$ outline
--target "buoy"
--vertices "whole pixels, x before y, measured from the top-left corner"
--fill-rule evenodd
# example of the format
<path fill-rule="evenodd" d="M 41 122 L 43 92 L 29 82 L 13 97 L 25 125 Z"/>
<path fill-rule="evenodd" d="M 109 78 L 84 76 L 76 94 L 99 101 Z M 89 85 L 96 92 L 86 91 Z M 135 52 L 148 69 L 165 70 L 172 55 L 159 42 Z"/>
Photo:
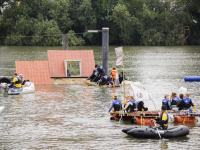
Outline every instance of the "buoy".
<path fill-rule="evenodd" d="M 174 118 L 174 122 L 177 123 L 193 123 L 197 122 L 197 119 L 194 117 L 185 117 L 179 116 L 175 116 Z"/>
<path fill-rule="evenodd" d="M 184 79 L 186 81 L 200 81 L 200 76 L 185 76 Z"/>
<path fill-rule="evenodd" d="M 136 124 L 139 125 L 150 125 L 151 123 L 151 119 L 155 119 L 154 118 L 150 118 L 138 117 L 134 117 L 136 121 Z"/>

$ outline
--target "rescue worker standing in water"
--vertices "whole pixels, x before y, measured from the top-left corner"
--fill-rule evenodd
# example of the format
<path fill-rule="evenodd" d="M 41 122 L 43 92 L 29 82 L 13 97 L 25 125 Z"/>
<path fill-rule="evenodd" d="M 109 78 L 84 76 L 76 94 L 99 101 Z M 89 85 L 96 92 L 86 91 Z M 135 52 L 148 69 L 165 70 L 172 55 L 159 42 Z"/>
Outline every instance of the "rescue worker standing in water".
<path fill-rule="evenodd" d="M 166 112 L 167 108 L 164 104 L 161 108 L 161 113 L 160 118 L 154 120 L 153 118 L 152 121 L 160 125 L 158 128 L 158 129 L 163 130 L 167 130 L 168 126 L 168 118 L 169 118 L 167 113 Z"/>
<path fill-rule="evenodd" d="M 20 88 L 22 85 L 22 81 L 20 77 L 16 75 L 18 75 L 16 72 L 12 75 L 14 76 L 13 81 L 10 86 L 7 86 L 7 90 L 9 88 L 17 87 L 15 88 Z"/>
<path fill-rule="evenodd" d="M 115 96 L 114 95 L 114 100 L 109 110 L 109 113 L 111 111 L 114 106 L 114 111 L 120 111 L 121 109 L 121 100 L 117 98 L 119 97 Z"/>

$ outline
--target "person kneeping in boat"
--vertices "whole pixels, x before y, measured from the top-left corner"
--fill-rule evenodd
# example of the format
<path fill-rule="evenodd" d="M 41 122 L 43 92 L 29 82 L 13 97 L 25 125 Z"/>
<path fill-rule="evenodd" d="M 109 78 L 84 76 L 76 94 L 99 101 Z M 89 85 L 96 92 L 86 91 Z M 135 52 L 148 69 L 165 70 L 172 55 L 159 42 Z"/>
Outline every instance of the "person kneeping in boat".
<path fill-rule="evenodd" d="M 133 96 L 130 96 L 130 99 L 127 104 L 125 108 L 121 110 L 124 110 L 122 111 L 127 110 L 129 112 L 133 112 L 137 110 L 136 107 L 136 101 L 135 101 Z"/>
<path fill-rule="evenodd" d="M 115 96 L 114 95 L 114 100 L 109 110 L 109 113 L 112 109 L 113 107 L 114 109 L 114 113 L 116 111 L 120 111 L 122 107 L 121 106 L 121 100 L 117 98 L 119 97 Z"/>
<path fill-rule="evenodd" d="M 169 100 L 169 95 L 167 93 L 164 97 L 164 99 L 162 101 L 162 107 L 164 104 L 167 108 L 167 110 L 172 110 L 170 109 L 171 105 L 171 104 Z"/>
<path fill-rule="evenodd" d="M 169 118 L 167 113 L 166 112 L 167 108 L 164 104 L 161 108 L 161 113 L 160 118 L 156 119 L 152 119 L 152 121 L 160 125 L 158 128 L 158 129 L 163 130 L 167 130 L 168 126 L 168 118 Z"/>
<path fill-rule="evenodd" d="M 13 81 L 10 86 L 7 86 L 7 90 L 9 88 L 17 87 L 15 88 L 20 88 L 22 85 L 22 81 L 20 77 L 16 75 L 18 75 L 19 74 L 15 73 L 12 75 L 14 76 Z"/>

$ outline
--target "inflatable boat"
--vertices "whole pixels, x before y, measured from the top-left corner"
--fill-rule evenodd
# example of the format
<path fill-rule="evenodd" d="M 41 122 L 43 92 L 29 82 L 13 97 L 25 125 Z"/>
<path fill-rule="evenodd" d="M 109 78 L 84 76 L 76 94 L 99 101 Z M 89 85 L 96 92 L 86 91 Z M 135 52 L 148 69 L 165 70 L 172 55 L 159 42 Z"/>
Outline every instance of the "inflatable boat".
<path fill-rule="evenodd" d="M 166 130 L 158 130 L 154 128 L 149 127 L 143 128 L 145 127 L 129 127 L 122 130 L 122 132 L 123 132 L 136 138 L 159 138 L 159 135 L 160 134 L 161 137 L 164 138 L 171 138 L 175 137 L 186 136 L 188 133 L 189 135 L 189 128 L 185 126 L 181 125 L 179 126 L 177 126 L 169 128 Z M 160 133 L 158 134 L 158 131 Z"/>
<path fill-rule="evenodd" d="M 16 95 L 20 94 L 33 93 L 35 91 L 35 87 L 33 83 L 31 82 L 26 82 L 24 87 L 19 88 L 13 87 L 15 88 L 9 88 L 7 91 L 6 87 L 9 85 L 5 83 L 1 83 L 0 88 L 1 88 L 1 92 L 4 91 L 4 93 L 8 93 L 10 95 Z"/>

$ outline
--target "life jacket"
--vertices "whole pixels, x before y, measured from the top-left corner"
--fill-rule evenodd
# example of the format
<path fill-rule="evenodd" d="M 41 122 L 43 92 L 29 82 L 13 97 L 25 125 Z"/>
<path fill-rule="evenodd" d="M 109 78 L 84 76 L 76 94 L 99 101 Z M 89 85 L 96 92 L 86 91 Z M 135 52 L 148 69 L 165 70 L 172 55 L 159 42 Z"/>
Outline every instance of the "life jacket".
<path fill-rule="evenodd" d="M 127 109 L 128 110 L 130 111 L 128 112 L 134 112 L 136 110 L 133 110 L 137 107 L 136 106 L 135 100 L 130 100 L 129 102 L 133 103 L 131 104 L 133 105 L 129 105 Z"/>
<path fill-rule="evenodd" d="M 97 70 L 99 74 L 105 73 L 105 71 L 102 66 L 98 66 Z"/>
<path fill-rule="evenodd" d="M 183 103 L 183 108 L 190 108 L 191 106 L 191 99 L 189 98 L 183 98 L 182 103 L 183 101 L 182 105 Z"/>
<path fill-rule="evenodd" d="M 168 113 L 164 113 L 167 115 L 167 119 L 163 125 L 165 127 L 169 126 L 168 125 L 167 126 L 169 117 Z M 159 120 L 162 121 L 162 115 L 163 115 L 162 113 Z M 162 125 L 161 124 L 161 126 L 162 126 Z"/>
<path fill-rule="evenodd" d="M 108 75 L 104 75 L 103 78 L 107 80 L 108 77 L 106 76 Z"/>
<path fill-rule="evenodd" d="M 177 100 L 179 100 L 179 98 L 177 97 L 173 98 L 172 97 L 171 105 L 177 105 Z"/>
<path fill-rule="evenodd" d="M 168 103 L 169 99 L 163 99 L 162 101 L 162 105 L 165 105 L 167 108 L 167 110 L 170 110 L 170 107 Z"/>
<path fill-rule="evenodd" d="M 114 106 L 113 104 L 114 110 L 114 111 L 118 111 L 121 110 L 122 106 L 121 108 L 121 100 L 118 99 L 116 100 L 113 101 Z"/>
<path fill-rule="evenodd" d="M 14 77 L 18 79 L 19 80 L 14 83 L 16 84 L 22 83 L 22 81 L 20 77 L 18 76 Z"/>
<path fill-rule="evenodd" d="M 115 74 L 119 72 L 116 70 L 112 70 L 111 74 L 112 72 L 112 78 L 115 79 Z"/>

